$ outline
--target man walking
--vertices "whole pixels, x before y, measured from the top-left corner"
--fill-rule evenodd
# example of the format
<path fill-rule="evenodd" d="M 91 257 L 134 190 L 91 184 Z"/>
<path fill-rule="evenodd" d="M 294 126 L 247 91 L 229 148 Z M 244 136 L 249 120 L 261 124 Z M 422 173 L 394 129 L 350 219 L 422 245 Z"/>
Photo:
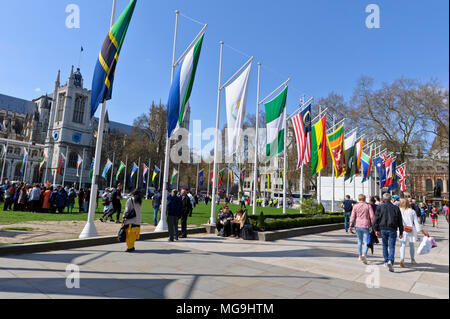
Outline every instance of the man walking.
<path fill-rule="evenodd" d="M 177 195 L 177 190 L 173 189 L 170 196 L 168 198 L 166 215 L 167 217 L 168 230 L 169 234 L 169 240 L 167 241 L 173 242 L 174 240 L 178 240 L 178 220 L 181 216 L 182 205 L 181 200 Z"/>
<path fill-rule="evenodd" d="M 394 272 L 393 265 L 394 265 L 395 247 L 397 236 L 397 228 L 399 231 L 399 238 L 403 239 L 403 218 L 399 207 L 392 204 L 391 199 L 392 199 L 390 193 L 385 193 L 383 196 L 384 203 L 378 206 L 375 216 L 375 223 L 374 227 L 377 236 L 382 238 L 384 265 L 389 268 L 389 272 Z"/>
<path fill-rule="evenodd" d="M 340 207 L 344 209 L 344 213 L 345 219 L 344 217 L 345 232 L 348 233 L 349 223 L 350 217 L 353 209 L 353 205 L 357 203 L 356 202 L 350 199 L 352 198 L 348 195 L 346 195 L 345 199 Z"/>
<path fill-rule="evenodd" d="M 192 210 L 192 206 L 191 201 L 187 193 L 186 189 L 182 189 L 180 195 L 182 204 L 181 225 L 181 231 L 180 238 L 187 238 L 187 219 Z"/>
<path fill-rule="evenodd" d="M 158 215 L 160 208 L 162 197 L 162 196 L 159 190 L 158 189 L 156 193 L 152 198 L 153 202 L 154 216 L 154 226 L 156 227 L 158 223 Z"/>
<path fill-rule="evenodd" d="M 113 208 L 116 213 L 116 224 L 120 224 L 121 223 L 120 219 L 121 209 L 121 205 L 122 195 L 121 193 L 122 189 L 122 185 L 119 183 L 116 190 L 112 193 L 112 202 Z"/>

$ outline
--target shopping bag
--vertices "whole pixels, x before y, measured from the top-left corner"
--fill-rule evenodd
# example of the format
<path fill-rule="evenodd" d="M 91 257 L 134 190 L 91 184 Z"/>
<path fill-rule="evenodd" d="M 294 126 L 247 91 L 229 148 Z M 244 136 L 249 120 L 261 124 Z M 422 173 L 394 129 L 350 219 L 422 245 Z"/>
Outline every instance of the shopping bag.
<path fill-rule="evenodd" d="M 433 237 L 428 237 L 429 242 L 430 241 L 432 249 L 433 248 L 437 247 L 437 245 Z"/>
<path fill-rule="evenodd" d="M 431 240 L 430 242 L 429 237 L 424 237 L 421 242 L 418 248 L 417 253 L 418 255 L 422 255 L 427 254 L 431 251 L 432 245 Z"/>

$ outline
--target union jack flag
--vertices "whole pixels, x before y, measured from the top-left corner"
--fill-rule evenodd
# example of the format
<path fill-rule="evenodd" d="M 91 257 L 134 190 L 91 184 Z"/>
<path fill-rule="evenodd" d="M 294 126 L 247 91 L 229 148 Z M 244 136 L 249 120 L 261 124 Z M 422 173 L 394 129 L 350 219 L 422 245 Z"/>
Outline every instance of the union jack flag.
<path fill-rule="evenodd" d="M 396 171 L 396 174 L 399 180 L 401 186 L 401 190 L 403 193 L 406 189 L 406 164 L 402 164 Z"/>

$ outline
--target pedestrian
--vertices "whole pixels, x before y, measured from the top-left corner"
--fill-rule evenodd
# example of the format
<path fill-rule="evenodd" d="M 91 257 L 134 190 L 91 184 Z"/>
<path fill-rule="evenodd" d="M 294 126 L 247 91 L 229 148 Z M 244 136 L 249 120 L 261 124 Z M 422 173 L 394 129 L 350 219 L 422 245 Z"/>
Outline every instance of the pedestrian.
<path fill-rule="evenodd" d="M 89 211 L 90 194 L 90 188 L 86 189 L 85 188 L 83 203 L 84 211 L 87 212 Z"/>
<path fill-rule="evenodd" d="M 370 233 L 369 229 L 374 225 L 375 219 L 374 212 L 371 205 L 366 202 L 366 197 L 363 193 L 358 196 L 359 203 L 353 205 L 353 207 L 350 219 L 350 225 L 349 229 L 352 233 L 354 227 L 358 238 L 358 252 L 359 260 L 366 264 L 367 264 L 367 258 L 368 244 Z"/>
<path fill-rule="evenodd" d="M 187 238 L 187 219 L 189 215 L 192 211 L 192 206 L 191 201 L 187 193 L 186 189 L 182 189 L 180 193 L 180 196 L 182 204 L 181 225 L 181 233 L 179 237 L 180 238 Z"/>
<path fill-rule="evenodd" d="M 424 203 L 420 203 L 419 207 L 420 211 L 420 223 L 421 225 L 425 225 L 426 219 L 426 207 Z"/>
<path fill-rule="evenodd" d="M 4 193 L 4 200 L 5 198 L 4 205 L 4 211 L 7 211 L 11 209 L 11 206 L 13 202 L 13 198 L 15 193 L 15 189 L 13 185 L 9 184 L 9 181 L 8 183 Z"/>
<path fill-rule="evenodd" d="M 154 226 L 156 227 L 158 223 L 158 215 L 160 211 L 160 207 L 162 199 L 162 196 L 159 190 L 157 190 L 155 195 L 152 198 L 154 213 Z"/>
<path fill-rule="evenodd" d="M 114 209 L 112 203 L 112 194 L 111 189 L 107 188 L 106 188 L 104 193 L 102 195 L 102 203 L 104 208 L 102 217 L 99 220 L 102 222 L 107 222 L 107 221 L 109 217 L 111 222 L 115 222 L 114 221 L 112 216 L 114 212 Z"/>
<path fill-rule="evenodd" d="M 182 208 L 182 204 L 181 200 L 177 195 L 177 190 L 173 189 L 170 196 L 168 197 L 167 208 L 166 214 L 168 227 L 169 237 L 169 241 L 172 242 L 175 240 L 178 240 L 178 220 L 181 216 Z"/>
<path fill-rule="evenodd" d="M 125 208 L 122 222 L 126 229 L 126 240 L 127 248 L 126 252 L 131 252 L 135 251 L 135 241 L 140 239 L 140 227 L 142 220 L 141 214 L 142 208 L 142 196 L 139 190 L 135 190 L 125 204 Z"/>
<path fill-rule="evenodd" d="M 112 194 L 112 203 L 114 210 L 114 211 L 116 214 L 116 223 L 120 224 L 121 205 L 122 195 L 121 190 L 122 192 L 122 185 L 119 183 L 116 189 Z"/>
<path fill-rule="evenodd" d="M 245 196 L 242 196 L 240 206 L 241 210 L 243 207 L 245 210 L 246 206 L 246 201 Z"/>
<path fill-rule="evenodd" d="M 437 207 L 433 207 L 431 208 L 431 212 L 430 216 L 431 214 L 432 223 L 433 227 L 437 227 L 438 223 L 438 217 L 439 215 Z"/>
<path fill-rule="evenodd" d="M 404 236 L 400 240 L 401 244 L 400 253 L 400 267 L 405 267 L 404 263 L 405 257 L 405 252 L 407 243 L 409 243 L 410 248 L 410 252 L 411 264 L 417 264 L 414 258 L 415 252 L 415 248 L 414 246 L 417 241 L 417 236 L 418 232 L 422 232 L 425 237 L 429 235 L 423 231 L 422 226 L 419 222 L 417 216 L 416 211 L 412 209 L 409 203 L 406 199 L 400 199 L 400 209 L 403 221 L 404 232 Z"/>
<path fill-rule="evenodd" d="M 394 272 L 393 265 L 394 265 L 395 247 L 397 236 L 397 230 L 399 230 L 399 236 L 400 240 L 403 236 L 403 221 L 401 212 L 399 208 L 391 203 L 391 197 L 390 193 L 385 193 L 383 196 L 384 203 L 378 206 L 375 216 L 375 224 L 374 226 L 377 236 L 382 238 L 384 262 L 385 267 L 388 267 L 390 272 Z"/>
<path fill-rule="evenodd" d="M 345 199 L 341 205 L 341 209 L 342 207 L 344 210 L 344 220 L 345 232 L 348 233 L 349 223 L 350 217 L 352 213 L 354 203 L 355 205 L 356 203 L 355 201 L 351 199 L 350 195 L 346 195 Z"/>
<path fill-rule="evenodd" d="M 414 199 L 410 198 L 408 198 L 408 201 L 411 208 L 412 209 L 416 212 L 417 217 L 420 218 L 421 214 L 420 212 L 420 208 L 417 204 L 416 206 L 416 201 Z"/>
<path fill-rule="evenodd" d="M 449 213 L 450 209 L 448 205 L 448 202 L 445 202 L 443 208 L 444 215 L 448 223 L 449 223 Z"/>
<path fill-rule="evenodd" d="M 67 194 L 65 190 L 62 186 L 58 186 L 58 189 L 56 197 L 56 204 L 59 215 L 64 213 L 65 205 L 66 207 Z"/>
<path fill-rule="evenodd" d="M 82 187 L 78 193 L 79 212 L 79 213 L 83 213 L 82 212 L 86 213 L 86 210 L 84 208 L 84 197 L 85 193 L 83 188 Z"/>
<path fill-rule="evenodd" d="M 34 184 L 30 195 L 31 207 L 30 211 L 33 213 L 38 212 L 39 210 L 39 204 L 40 200 L 41 190 L 38 184 Z"/>
<path fill-rule="evenodd" d="M 70 188 L 67 197 L 67 203 L 68 213 L 72 214 L 75 203 L 75 199 L 77 196 L 76 192 L 74 188 Z"/>
<path fill-rule="evenodd" d="M 42 212 L 45 213 L 49 213 L 51 208 L 50 197 L 53 191 L 53 187 L 51 185 L 50 188 L 46 188 L 44 192 L 42 208 Z"/>
<path fill-rule="evenodd" d="M 209 196 L 205 196 L 204 202 L 205 200 L 205 205 L 208 205 L 209 200 Z"/>

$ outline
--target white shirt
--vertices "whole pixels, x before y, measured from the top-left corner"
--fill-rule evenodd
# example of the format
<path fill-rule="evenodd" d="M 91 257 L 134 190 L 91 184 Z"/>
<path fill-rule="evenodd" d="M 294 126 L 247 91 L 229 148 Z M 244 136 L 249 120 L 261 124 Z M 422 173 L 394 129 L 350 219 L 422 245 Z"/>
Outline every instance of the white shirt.
<path fill-rule="evenodd" d="M 409 233 L 404 231 L 403 234 L 403 238 L 398 240 L 405 242 L 410 242 L 414 243 L 418 240 L 417 239 L 418 232 L 422 231 L 422 226 L 419 222 L 415 210 L 409 208 L 405 210 L 406 209 L 400 208 L 401 212 L 403 221 L 403 224 L 406 226 L 412 227 L 413 231 Z"/>

